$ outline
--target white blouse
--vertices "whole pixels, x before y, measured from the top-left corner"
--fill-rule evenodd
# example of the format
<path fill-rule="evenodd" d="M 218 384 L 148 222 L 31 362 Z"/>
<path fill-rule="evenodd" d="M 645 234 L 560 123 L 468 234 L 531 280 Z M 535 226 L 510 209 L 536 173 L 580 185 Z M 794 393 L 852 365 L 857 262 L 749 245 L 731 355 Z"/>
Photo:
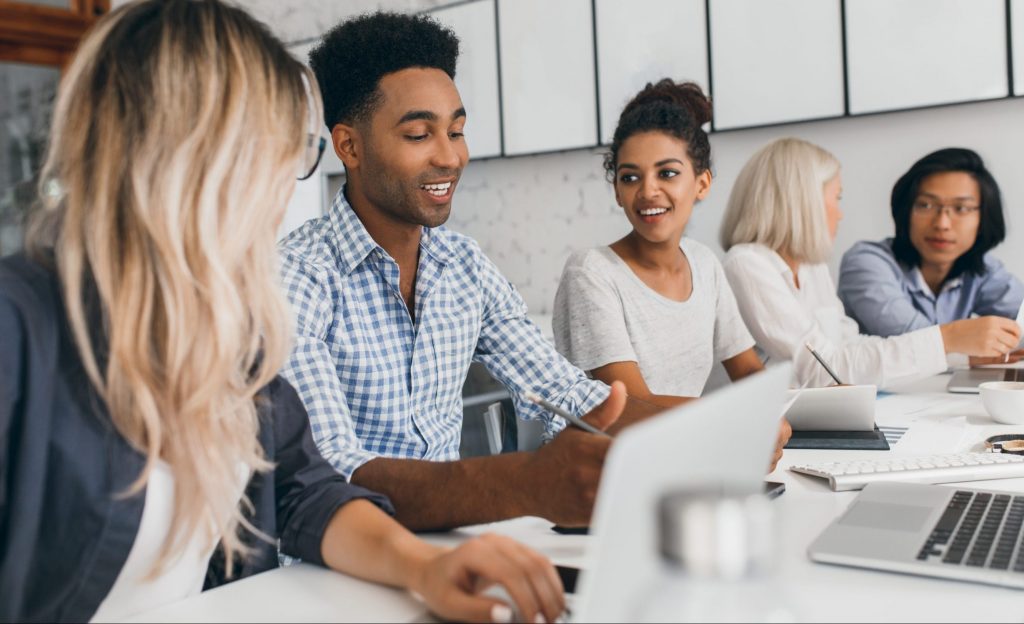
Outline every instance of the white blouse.
<path fill-rule="evenodd" d="M 148 577 L 169 534 L 174 504 L 174 477 L 168 464 L 160 459 L 149 476 L 141 522 L 129 555 L 111 590 L 92 618 L 92 622 L 118 621 L 160 606 L 172 603 L 200 593 L 204 583 L 209 562 L 218 541 L 210 532 L 198 530 L 157 578 Z M 247 470 L 240 467 L 238 493 L 240 500 L 248 475 Z"/>
<path fill-rule="evenodd" d="M 833 369 L 844 383 L 869 384 L 886 387 L 937 374 L 946 370 L 947 364 L 941 332 L 936 325 L 901 335 L 885 338 L 860 334 L 857 323 L 846 315 L 826 264 L 802 265 L 798 269 L 799 289 L 794 283 L 792 271 L 779 254 L 761 244 L 741 244 L 729 249 L 723 264 L 728 279 L 736 296 L 741 315 L 761 350 L 773 360 L 792 360 L 797 383 L 819 388 L 835 382 L 806 349 L 805 344 L 810 344 Z"/>

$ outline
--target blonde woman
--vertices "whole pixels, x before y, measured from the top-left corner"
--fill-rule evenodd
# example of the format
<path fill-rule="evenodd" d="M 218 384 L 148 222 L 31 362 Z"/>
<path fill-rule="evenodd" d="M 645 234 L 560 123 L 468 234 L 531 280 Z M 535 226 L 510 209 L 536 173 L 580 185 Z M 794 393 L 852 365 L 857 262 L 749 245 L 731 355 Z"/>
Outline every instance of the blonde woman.
<path fill-rule="evenodd" d="M 798 139 L 785 137 L 760 149 L 742 168 L 730 196 L 720 235 L 721 246 L 728 251 L 723 266 L 737 299 L 742 317 L 761 350 L 773 360 L 793 360 L 798 382 L 822 387 L 834 382 L 806 348 L 809 343 L 846 383 L 873 384 L 884 387 L 945 371 L 947 353 L 987 356 L 1003 355 L 1017 345 L 1020 331 L 1012 320 L 990 317 L 957 321 L 886 338 L 859 334 L 857 323 L 845 314 L 827 265 L 842 212 L 839 205 L 842 187 L 839 162 L 827 150 Z"/>
<path fill-rule="evenodd" d="M 511 606 L 473 592 L 490 582 L 504 585 L 524 618 L 553 620 L 563 609 L 562 587 L 550 562 L 514 542 L 493 536 L 473 540 L 451 551 L 427 545 L 391 519 L 388 499 L 347 483 L 316 453 L 306 414 L 294 390 L 276 374 L 289 351 L 289 312 L 276 283 L 275 233 L 296 177 L 310 173 L 321 151 L 307 134 L 320 117 L 315 82 L 268 31 L 241 11 L 214 0 L 152 0 L 127 5 L 107 16 L 83 42 L 61 85 L 44 176 L 45 215 L 30 241 L 33 253 L 0 259 L 0 567 L 0 621 L 74 621 L 119 619 L 198 593 L 202 588 L 276 567 L 278 550 L 367 579 L 411 589 L 444 618 L 509 621 Z"/>

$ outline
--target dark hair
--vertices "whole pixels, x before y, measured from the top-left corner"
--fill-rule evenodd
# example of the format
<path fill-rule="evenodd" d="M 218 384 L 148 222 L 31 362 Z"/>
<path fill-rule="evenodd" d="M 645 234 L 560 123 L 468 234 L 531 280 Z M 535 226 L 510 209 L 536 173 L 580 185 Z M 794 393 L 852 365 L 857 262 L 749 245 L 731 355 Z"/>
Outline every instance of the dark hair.
<path fill-rule="evenodd" d="M 609 151 L 605 155 L 604 166 L 609 183 L 613 182 L 618 161 L 618 153 L 624 141 L 636 134 L 652 131 L 663 132 L 687 143 L 687 153 L 693 164 L 696 174 L 710 169 L 710 146 L 707 134 L 701 126 L 711 120 L 712 114 L 711 102 L 696 83 L 691 82 L 677 83 L 667 77 L 655 83 L 648 83 L 625 107 L 620 115 Z"/>
<path fill-rule="evenodd" d="M 973 246 L 955 261 L 947 279 L 952 279 L 966 272 L 971 272 L 980 275 L 984 273 L 984 255 L 1005 239 L 1005 224 L 999 187 L 979 155 L 970 149 L 962 148 L 946 148 L 931 153 L 920 159 L 896 182 L 891 194 L 891 209 L 895 227 L 893 251 L 898 261 L 908 268 L 918 266 L 921 258 L 919 253 L 910 240 L 910 222 L 913 203 L 917 198 L 921 182 L 930 175 L 949 172 L 964 172 L 972 176 L 978 184 L 980 191 L 980 218 L 977 237 Z"/>
<path fill-rule="evenodd" d="M 440 69 L 454 80 L 460 42 L 455 34 L 428 16 L 381 12 L 374 12 L 343 22 L 327 32 L 309 54 L 310 65 L 316 75 L 324 100 L 324 119 L 328 129 L 339 123 L 351 123 L 365 120 L 380 101 L 379 82 L 385 75 L 412 67 Z"/>

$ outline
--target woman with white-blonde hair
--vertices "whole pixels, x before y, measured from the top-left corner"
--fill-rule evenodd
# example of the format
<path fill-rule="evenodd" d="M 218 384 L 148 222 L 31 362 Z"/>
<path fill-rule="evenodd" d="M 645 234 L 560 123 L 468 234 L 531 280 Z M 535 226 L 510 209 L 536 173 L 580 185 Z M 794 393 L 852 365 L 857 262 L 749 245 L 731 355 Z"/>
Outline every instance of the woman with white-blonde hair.
<path fill-rule="evenodd" d="M 525 618 L 553 621 L 563 610 L 563 590 L 551 562 L 511 540 L 486 535 L 449 550 L 424 543 L 392 519 L 388 498 L 347 483 L 316 451 L 304 406 L 291 386 L 276 375 L 289 353 L 291 320 L 278 281 L 275 235 L 296 178 L 310 175 L 324 147 L 311 132 L 321 115 L 315 78 L 265 28 L 241 10 L 214 0 L 149 0 L 125 5 L 101 20 L 85 39 L 61 82 L 41 190 L 41 213 L 29 241 L 29 252 L 0 259 L 0 611 L 0 621 L 118 620 L 192 595 L 207 587 L 276 567 L 279 552 L 378 582 L 408 588 L 444 619 L 511 621 L 511 605 L 475 592 L 491 583 L 501 583 Z"/>
<path fill-rule="evenodd" d="M 798 383 L 821 387 L 834 381 L 808 350 L 808 344 L 830 365 L 844 383 L 887 386 L 943 372 L 947 366 L 946 353 L 999 356 L 1020 339 L 1014 322 L 988 317 L 930 327 L 888 338 L 860 335 L 857 323 L 845 314 L 827 265 L 842 214 L 839 204 L 842 187 L 840 164 L 834 156 L 818 146 L 796 138 L 783 138 L 766 145 L 751 157 L 737 177 L 720 230 L 720 242 L 727 253 L 723 265 L 738 302 L 741 315 L 764 355 L 775 360 L 793 360 Z"/>

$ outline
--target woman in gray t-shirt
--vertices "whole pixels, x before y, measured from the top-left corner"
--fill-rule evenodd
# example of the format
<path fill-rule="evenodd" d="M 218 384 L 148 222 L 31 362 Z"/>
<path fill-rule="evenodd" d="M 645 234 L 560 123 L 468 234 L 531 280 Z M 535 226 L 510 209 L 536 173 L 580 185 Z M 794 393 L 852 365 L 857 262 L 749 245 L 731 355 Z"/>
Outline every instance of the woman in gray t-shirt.
<path fill-rule="evenodd" d="M 557 348 L 573 363 L 601 381 L 623 380 L 631 397 L 670 407 L 701 393 L 714 362 L 721 361 L 733 381 L 763 369 L 718 259 L 708 247 L 682 236 L 696 202 L 706 197 L 711 185 L 710 146 L 702 125 L 710 120 L 711 104 L 697 85 L 666 80 L 647 85 L 623 110 L 604 166 L 633 231 L 611 245 L 574 253 L 566 264 L 555 300 L 554 327 Z"/>

